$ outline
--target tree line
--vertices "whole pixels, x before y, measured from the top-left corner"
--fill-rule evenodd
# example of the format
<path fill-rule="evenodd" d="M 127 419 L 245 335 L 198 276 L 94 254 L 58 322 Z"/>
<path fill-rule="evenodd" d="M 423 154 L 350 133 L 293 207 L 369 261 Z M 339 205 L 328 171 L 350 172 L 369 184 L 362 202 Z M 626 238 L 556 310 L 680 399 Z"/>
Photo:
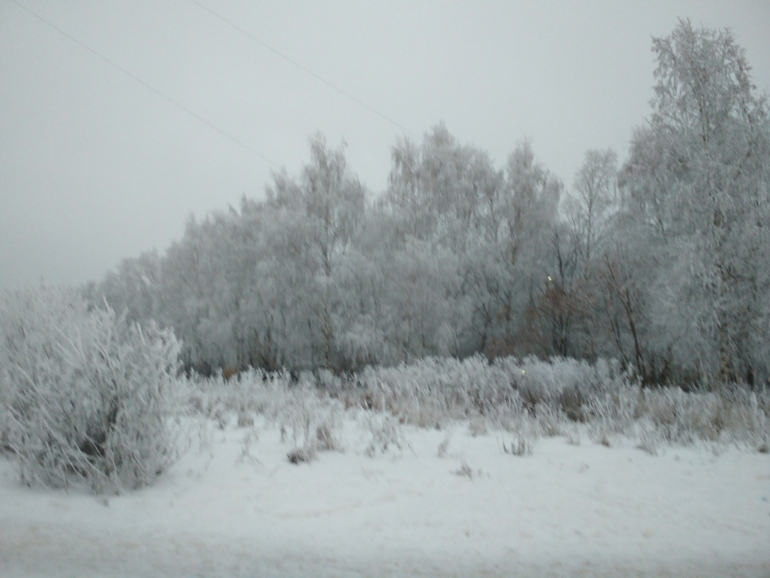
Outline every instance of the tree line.
<path fill-rule="evenodd" d="M 620 359 L 645 383 L 709 384 L 740 381 L 752 384 L 766 381 L 770 368 L 770 133 L 765 95 L 757 95 L 744 52 L 729 31 L 698 28 L 683 20 L 669 36 L 652 40 L 657 62 L 650 116 L 633 134 L 628 158 L 621 164 L 613 150 L 588 150 L 570 189 L 537 160 L 529 143 L 518 143 L 503 168 L 496 167 L 486 152 L 455 139 L 443 124 L 428 130 L 421 142 L 403 138 L 393 146 L 387 190 L 373 197 L 347 164 L 344 146 L 331 147 L 320 134 L 310 139 L 310 160 L 296 176 L 284 170 L 274 173 L 263 201 L 243 197 L 239 207 L 188 220 L 183 237 L 162 255 L 152 252 L 124 260 L 101 281 L 83 289 L 94 307 L 106 304 L 142 325 L 152 320 L 173 330 L 181 341 L 184 365 L 202 372 L 256 367 L 266 369 L 356 371 L 370 364 L 391 365 L 430 356 L 500 355 Z"/>

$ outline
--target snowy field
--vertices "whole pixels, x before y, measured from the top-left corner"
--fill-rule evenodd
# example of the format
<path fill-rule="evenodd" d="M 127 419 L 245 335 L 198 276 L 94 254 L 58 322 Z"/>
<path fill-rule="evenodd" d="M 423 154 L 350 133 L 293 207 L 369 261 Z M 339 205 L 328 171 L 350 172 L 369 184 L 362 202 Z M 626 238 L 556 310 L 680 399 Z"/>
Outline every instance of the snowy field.
<path fill-rule="evenodd" d="M 320 576 L 714 576 L 770 577 L 770 455 L 724 447 L 715 453 L 713 446 L 667 447 L 653 457 L 622 438 L 611 439 L 610 447 L 589 441 L 588 436 L 542 437 L 534 443 L 532 454 L 519 457 L 505 452 L 512 442 L 510 433 L 491 431 L 474 437 L 463 421 L 439 430 L 404 426 L 401 449 L 392 445 L 370 457 L 365 451 L 372 437 L 364 411 L 347 411 L 339 432 L 340 451 L 321 451 L 311 463 L 290 464 L 286 457 L 292 443 L 282 440 L 278 427 L 260 419 L 252 427 L 238 428 L 233 418 L 223 423 L 196 418 L 189 451 L 155 486 L 109 498 L 96 497 L 86 490 L 59 491 L 21 486 L 11 461 L 0 459 L 0 577 L 256 576 L 269 577 Z"/>

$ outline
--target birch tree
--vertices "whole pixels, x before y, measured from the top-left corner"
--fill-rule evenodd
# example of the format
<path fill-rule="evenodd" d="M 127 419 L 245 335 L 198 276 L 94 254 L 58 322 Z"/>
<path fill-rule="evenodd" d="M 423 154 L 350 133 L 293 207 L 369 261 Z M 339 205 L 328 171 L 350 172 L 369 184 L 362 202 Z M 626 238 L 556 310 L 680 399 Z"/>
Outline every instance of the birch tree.
<path fill-rule="evenodd" d="M 689 21 L 682 21 L 669 37 L 653 39 L 653 47 L 657 60 L 655 91 L 648 125 L 634 133 L 629 161 L 624 168 L 624 180 L 635 203 L 639 219 L 649 227 L 649 243 L 666 256 L 656 281 L 652 315 L 660 336 L 656 347 L 670 352 L 676 362 L 726 383 L 740 378 L 751 381 L 756 370 L 768 366 L 753 345 L 766 340 L 762 333 L 762 308 L 768 298 L 768 257 L 770 138 L 765 98 L 756 96 L 744 50 L 737 45 L 731 31 L 694 28 Z"/>

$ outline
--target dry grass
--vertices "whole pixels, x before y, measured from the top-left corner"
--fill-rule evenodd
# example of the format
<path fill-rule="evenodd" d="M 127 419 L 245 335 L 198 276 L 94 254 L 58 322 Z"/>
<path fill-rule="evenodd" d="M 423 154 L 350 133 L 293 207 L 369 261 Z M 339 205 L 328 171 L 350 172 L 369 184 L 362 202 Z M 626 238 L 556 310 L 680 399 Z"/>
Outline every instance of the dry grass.
<path fill-rule="evenodd" d="M 354 380 L 324 375 L 324 389 L 318 390 L 309 383 L 292 383 L 287 374 L 243 373 L 227 382 L 222 377 L 192 383 L 186 396 L 188 412 L 205 415 L 224 426 L 234 417 L 239 427 L 250 427 L 256 414 L 278 427 L 297 451 L 340 451 L 339 430 L 344 412 L 361 413 L 363 426 L 372 434 L 365 451 L 371 456 L 409 447 L 402 426 L 445 429 L 457 422 L 466 423 L 472 435 L 486 435 L 490 430 L 514 434 L 514 439 L 503 444 L 506 453 L 523 456 L 531 453 L 538 436 L 565 436 L 570 444 L 579 445 L 582 430 L 592 442 L 610 446 L 622 437 L 632 440 L 641 449 L 654 455 L 662 446 L 699 444 L 736 445 L 752 451 L 766 451 L 770 444 L 770 392 L 753 391 L 738 385 L 718 391 L 688 393 L 673 387 L 643 389 L 614 365 L 601 362 L 593 366 L 573 360 L 543 361 L 506 359 L 490 363 L 479 357 L 461 361 L 428 359 L 409 366 L 390 368 L 368 368 Z M 449 437 L 439 447 L 439 455 L 445 455 Z"/>

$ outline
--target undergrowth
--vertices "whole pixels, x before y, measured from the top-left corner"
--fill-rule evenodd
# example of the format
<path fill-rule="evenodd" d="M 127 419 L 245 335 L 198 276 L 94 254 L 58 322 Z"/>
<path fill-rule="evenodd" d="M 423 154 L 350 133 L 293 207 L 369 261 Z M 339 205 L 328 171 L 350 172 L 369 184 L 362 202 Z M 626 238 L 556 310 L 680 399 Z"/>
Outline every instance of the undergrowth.
<path fill-rule="evenodd" d="M 260 415 L 279 429 L 298 456 L 314 457 L 317 450 L 338 450 L 343 414 L 355 414 L 372 437 L 365 453 L 372 455 L 406 445 L 402 426 L 443 429 L 459 422 L 467 423 L 472 435 L 484 435 L 490 430 L 509 433 L 508 454 L 528 455 L 538 437 L 565 436 L 571 444 L 579 444 L 581 429 L 593 442 L 610 446 L 621 438 L 632 440 L 639 448 L 654 455 L 661 447 L 700 443 L 736 445 L 751 451 L 765 451 L 770 444 L 770 391 L 750 389 L 738 384 L 707 392 L 687 392 L 675 387 L 643 388 L 616 363 L 600 360 L 593 364 L 571 359 L 550 360 L 499 358 L 490 363 L 480 355 L 466 359 L 426 358 L 414 364 L 387 368 L 369 367 L 357 375 L 338 377 L 324 371 L 305 375 L 297 382 L 287 373 L 245 372 L 230 380 L 219 377 L 191 381 L 187 405 L 191 411 L 225 423 L 248 421 L 249 416 Z"/>

